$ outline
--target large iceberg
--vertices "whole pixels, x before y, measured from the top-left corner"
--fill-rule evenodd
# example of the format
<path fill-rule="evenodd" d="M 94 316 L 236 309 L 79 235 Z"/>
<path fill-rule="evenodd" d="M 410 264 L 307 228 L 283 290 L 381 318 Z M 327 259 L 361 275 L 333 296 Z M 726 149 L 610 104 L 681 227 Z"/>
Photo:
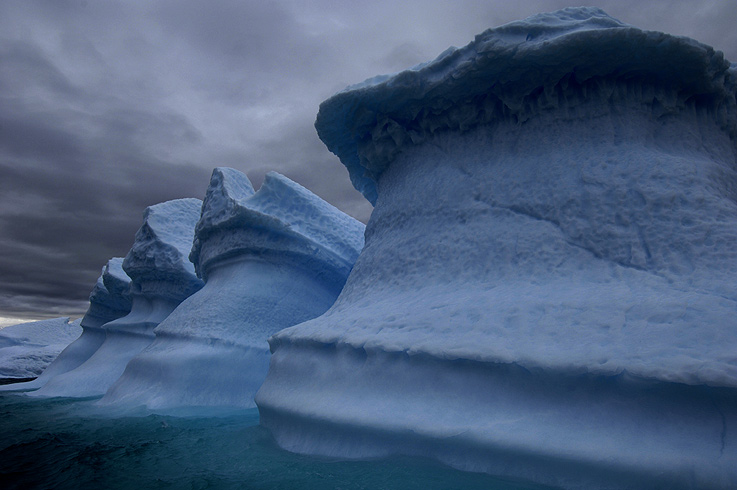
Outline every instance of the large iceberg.
<path fill-rule="evenodd" d="M 7 390 L 28 390 L 40 388 L 54 377 L 74 369 L 89 359 L 105 340 L 104 324 L 126 315 L 130 312 L 131 302 L 129 293 L 130 279 L 122 268 L 123 258 L 111 258 L 104 267 L 89 297 L 90 305 L 85 315 L 81 320 L 82 333 L 75 341 L 68 345 L 36 379 L 25 383 L 18 383 L 4 387 Z"/>
<path fill-rule="evenodd" d="M 201 200 L 189 198 L 170 201 L 148 207 L 144 212 L 143 224 L 136 234 L 134 244 L 121 265 L 130 280 L 131 309 L 127 315 L 104 324 L 98 336 L 79 346 L 80 352 L 69 356 L 70 360 L 79 359 L 90 353 L 89 357 L 77 367 L 54 376 L 36 391 L 30 392 L 28 396 L 44 396 L 88 397 L 102 395 L 121 374 L 130 360 L 154 340 L 153 329 L 186 298 L 202 287 L 202 281 L 196 277 L 192 263 L 187 258 L 193 240 L 194 228 L 200 214 Z M 102 334 L 102 341 L 94 353 L 90 352 Z"/>
<path fill-rule="evenodd" d="M 273 335 L 269 374 L 256 397 L 262 421 L 281 446 L 294 451 L 332 456 L 371 457 L 400 453 L 432 457 L 462 469 L 530 479 L 567 488 L 737 488 L 737 109 L 737 69 L 716 50 L 687 38 L 639 30 L 592 8 L 570 8 L 487 30 L 464 48 L 448 50 L 434 61 L 393 76 L 378 77 L 337 94 L 322 104 L 315 124 L 320 137 L 348 168 L 354 186 L 376 205 L 366 229 L 366 244 L 336 304 L 323 316 Z"/>
<path fill-rule="evenodd" d="M 337 298 L 363 245 L 364 225 L 338 210 L 296 183 L 276 173 L 268 173 L 259 191 L 255 192 L 245 174 L 229 168 L 215 168 L 203 204 L 190 257 L 205 286 L 183 302 L 155 330 L 156 340 L 129 363 L 120 379 L 113 385 L 99 403 L 120 406 L 145 406 L 152 410 L 199 406 L 252 407 L 254 394 L 264 380 L 269 364 L 268 337 L 277 331 L 325 313 Z"/>
<path fill-rule="evenodd" d="M 43 371 L 59 354 L 69 343 L 74 341 L 82 333 L 78 321 L 70 323 L 70 317 L 57 318 L 24 323 L 0 329 L 0 378 L 7 379 L 22 379 L 38 377 Z M 15 383 L 1 387 L 7 389 L 27 383 Z"/>

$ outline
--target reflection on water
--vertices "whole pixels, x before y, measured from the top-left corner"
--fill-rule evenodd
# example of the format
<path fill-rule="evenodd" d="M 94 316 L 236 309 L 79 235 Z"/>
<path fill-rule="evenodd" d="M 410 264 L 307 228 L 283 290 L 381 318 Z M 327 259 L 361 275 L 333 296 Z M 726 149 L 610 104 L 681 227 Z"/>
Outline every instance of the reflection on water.
<path fill-rule="evenodd" d="M 371 461 L 342 461 L 291 454 L 278 448 L 265 430 L 258 425 L 257 409 L 222 414 L 180 417 L 157 415 L 111 417 L 109 412 L 93 406 L 94 400 L 32 399 L 16 394 L 0 394 L 0 487 L 16 489 L 38 488 L 73 489 L 84 488 L 137 489 L 215 489 L 238 488 L 271 489 L 441 489 L 452 488 L 498 490 L 538 489 L 542 487 L 499 480 L 485 475 L 460 472 L 422 459 L 396 458 Z"/>

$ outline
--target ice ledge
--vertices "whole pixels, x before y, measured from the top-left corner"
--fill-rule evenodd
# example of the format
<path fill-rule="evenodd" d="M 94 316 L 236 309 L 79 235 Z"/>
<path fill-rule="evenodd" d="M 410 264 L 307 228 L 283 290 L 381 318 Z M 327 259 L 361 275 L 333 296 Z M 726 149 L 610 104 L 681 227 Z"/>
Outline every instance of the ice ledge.
<path fill-rule="evenodd" d="M 342 344 L 299 343 L 285 342 L 273 353 L 268 378 L 256 396 L 262 424 L 271 431 L 281 447 L 297 452 L 343 458 L 365 458 L 404 454 L 435 458 L 459 469 L 524 478 L 569 489 L 694 488 L 732 489 L 737 483 L 737 448 L 731 429 L 737 421 L 737 390 L 643 380 L 624 373 L 617 376 L 567 375 L 548 370 L 528 370 L 516 364 L 494 364 L 355 348 Z"/>
<path fill-rule="evenodd" d="M 130 279 L 122 268 L 123 258 L 111 258 L 104 267 L 89 297 L 90 305 L 81 323 L 83 328 L 92 327 L 97 327 L 123 316 L 130 312 L 131 306 L 130 289 Z"/>
<path fill-rule="evenodd" d="M 661 112 L 706 111 L 734 138 L 737 133 L 737 69 L 725 60 L 722 53 L 691 39 L 658 32 L 644 31 L 617 21 L 597 8 L 567 8 L 554 13 L 542 14 L 486 31 L 464 48 L 447 50 L 433 61 L 391 76 L 376 77 L 336 95 L 322 103 L 315 125 L 320 137 L 326 145 L 348 168 L 354 186 L 372 202 L 376 201 L 376 181 L 403 146 L 421 143 L 435 132 L 447 129 L 464 131 L 500 120 L 524 121 L 539 111 L 568 105 L 596 90 L 607 100 L 613 91 L 625 96 L 634 91 L 633 101 L 657 106 Z"/>
<path fill-rule="evenodd" d="M 449 362 L 464 360 L 489 364 L 516 364 L 531 371 L 549 371 L 564 375 L 618 376 L 624 373 L 643 380 L 737 389 L 737 366 L 733 350 L 737 333 L 730 326 L 729 313 L 737 307 L 735 300 L 697 292 L 663 288 L 660 281 L 623 270 L 627 283 L 571 283 L 567 278 L 535 284 L 509 283 L 501 287 L 480 283 L 433 285 L 413 291 L 390 290 L 380 293 L 368 292 L 349 300 L 342 298 L 326 313 L 320 317 L 280 331 L 268 340 L 273 354 L 287 345 L 298 346 L 306 345 L 344 346 L 368 352 L 400 353 L 414 357 L 426 357 Z"/>

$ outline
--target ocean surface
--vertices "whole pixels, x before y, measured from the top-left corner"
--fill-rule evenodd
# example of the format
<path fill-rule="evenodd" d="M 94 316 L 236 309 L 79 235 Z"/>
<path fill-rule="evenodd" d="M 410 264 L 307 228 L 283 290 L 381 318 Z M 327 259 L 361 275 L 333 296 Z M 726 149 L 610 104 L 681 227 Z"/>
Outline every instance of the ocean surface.
<path fill-rule="evenodd" d="M 95 406 L 95 400 L 48 399 L 40 400 L 4 392 L 0 396 L 0 488 L 7 489 L 242 489 L 440 489 L 541 490 L 549 487 L 498 479 L 487 475 L 461 472 L 424 459 L 400 457 L 367 461 L 348 461 L 296 455 L 278 448 L 266 430 L 258 425 L 257 409 L 226 413 L 180 416 L 162 415 L 120 416 Z"/>

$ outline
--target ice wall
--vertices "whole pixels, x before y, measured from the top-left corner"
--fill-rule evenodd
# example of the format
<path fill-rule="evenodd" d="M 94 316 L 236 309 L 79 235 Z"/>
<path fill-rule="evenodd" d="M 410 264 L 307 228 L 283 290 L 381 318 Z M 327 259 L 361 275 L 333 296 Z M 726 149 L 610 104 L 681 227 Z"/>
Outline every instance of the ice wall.
<path fill-rule="evenodd" d="M 376 78 L 345 90 L 323 103 L 315 123 L 319 136 L 347 167 L 355 187 L 376 205 L 366 230 L 366 244 L 337 302 L 325 315 L 272 336 L 270 372 L 256 398 L 262 421 L 285 449 L 332 456 L 369 457 L 400 453 L 433 457 L 459 468 L 524 478 L 568 488 L 737 488 L 737 288 L 737 149 L 736 70 L 715 50 L 695 41 L 625 25 L 594 8 L 576 8 L 540 15 L 484 32 L 465 48 L 448 50 L 434 61 L 392 76 Z"/>
<path fill-rule="evenodd" d="M 108 322 L 124 316 L 130 312 L 131 304 L 129 292 L 130 279 L 122 268 L 123 258 L 111 258 L 104 267 L 90 295 L 90 305 L 85 315 L 81 320 L 82 333 L 71 344 L 65 345 L 63 350 L 43 372 L 35 380 L 0 387 L 2 391 L 30 390 L 39 388 L 45 384 L 54 377 L 74 369 L 91 357 L 104 341 L 105 333 L 102 326 Z"/>
<path fill-rule="evenodd" d="M 363 245 L 364 225 L 336 209 L 296 183 L 276 173 L 269 173 L 256 194 L 245 174 L 229 168 L 215 168 L 205 197 L 190 257 L 206 286 L 181 303 L 155 330 L 156 340 L 132 360 L 121 377 L 99 403 L 118 406 L 143 406 L 156 410 L 198 406 L 254 407 L 253 396 L 265 377 L 269 360 L 268 337 L 279 330 L 322 314 L 334 303 Z"/>
<path fill-rule="evenodd" d="M 51 319 L 25 323 L 0 329 L 0 378 L 12 378 L 19 379 L 37 377 L 50 364 L 69 343 L 74 341 L 82 333 L 78 322 L 70 322 L 68 317 Z M 11 389 L 15 386 L 27 383 L 16 383 L 9 385 L 0 386 L 0 388 Z"/>
<path fill-rule="evenodd" d="M 154 339 L 153 329 L 186 298 L 203 286 L 201 281 L 196 277 L 193 266 L 187 257 L 192 243 L 195 225 L 199 217 L 201 201 L 197 199 L 179 199 L 158 204 L 147 208 L 143 216 L 143 224 L 136 234 L 134 243 L 122 264 L 122 269 L 131 279 L 129 292 L 131 301 L 130 311 L 127 315 L 106 323 L 98 330 L 100 319 L 97 314 L 91 316 L 88 330 L 92 334 L 84 343 L 77 345 L 74 351 L 69 353 L 70 364 L 88 356 L 82 363 L 49 379 L 39 390 L 30 392 L 28 396 L 52 396 L 85 397 L 102 395 L 122 373 L 127 363 Z M 104 286 L 109 289 L 116 288 L 123 307 L 124 299 L 121 292 L 123 277 L 112 267 L 108 267 L 110 278 L 105 277 Z M 100 345 L 93 351 L 98 341 Z"/>

